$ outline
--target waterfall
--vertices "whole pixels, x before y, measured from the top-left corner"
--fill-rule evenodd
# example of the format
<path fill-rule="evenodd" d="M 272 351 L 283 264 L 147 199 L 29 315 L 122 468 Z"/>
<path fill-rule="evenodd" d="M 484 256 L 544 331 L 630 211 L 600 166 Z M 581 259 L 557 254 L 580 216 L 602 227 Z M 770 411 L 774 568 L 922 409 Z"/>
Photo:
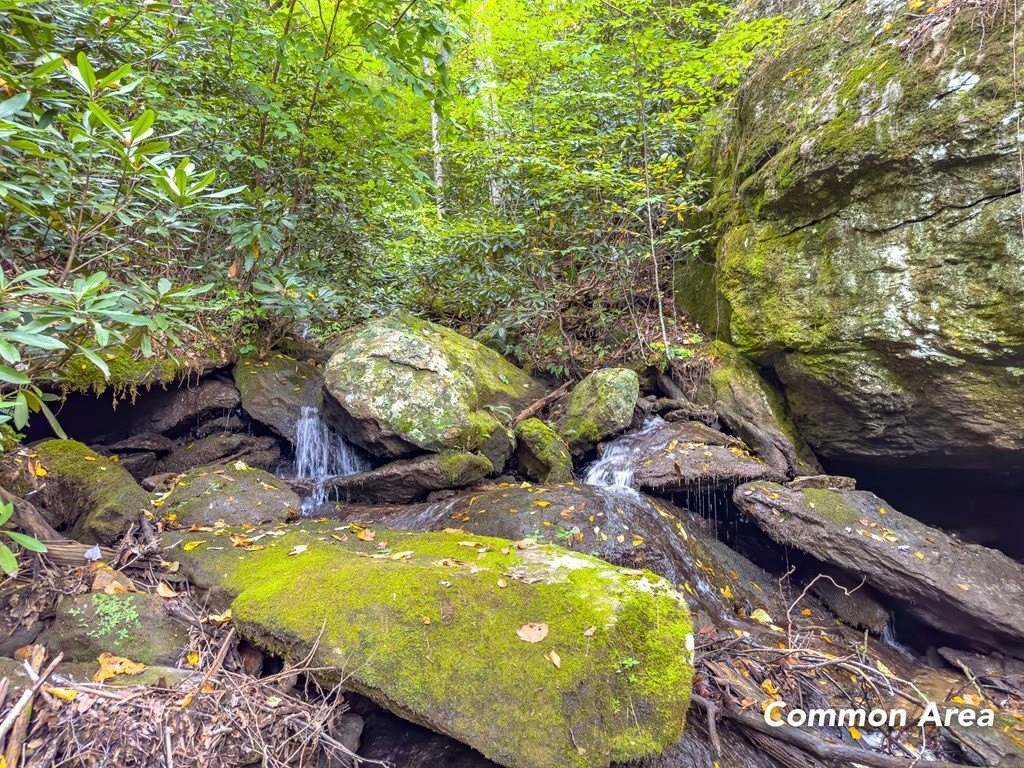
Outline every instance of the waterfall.
<path fill-rule="evenodd" d="M 369 469 L 370 465 L 342 435 L 331 428 L 321 417 L 316 406 L 304 406 L 296 426 L 295 459 L 295 468 L 298 478 L 314 480 L 314 492 L 303 501 L 303 509 L 308 510 L 325 503 L 327 499 L 326 480 L 331 477 L 352 475 Z"/>
<path fill-rule="evenodd" d="M 627 495 L 637 495 L 632 483 L 636 465 L 639 460 L 637 445 L 645 434 L 666 423 L 659 416 L 646 421 L 641 429 L 636 432 L 625 435 L 613 441 L 606 446 L 600 458 L 590 465 L 584 478 L 585 484 L 608 488 Z"/>

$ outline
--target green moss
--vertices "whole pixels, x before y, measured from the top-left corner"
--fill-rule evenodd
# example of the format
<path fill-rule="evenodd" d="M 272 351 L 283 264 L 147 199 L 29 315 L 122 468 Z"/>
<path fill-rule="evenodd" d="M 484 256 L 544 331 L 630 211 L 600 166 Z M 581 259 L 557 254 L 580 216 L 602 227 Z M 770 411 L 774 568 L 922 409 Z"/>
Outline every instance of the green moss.
<path fill-rule="evenodd" d="M 454 488 L 465 484 L 465 479 L 469 477 L 479 478 L 491 474 L 493 467 L 491 461 L 486 457 L 479 454 L 473 454 L 461 452 L 447 452 L 440 455 L 440 465 L 446 477 Z"/>
<path fill-rule="evenodd" d="M 540 482 L 567 482 L 573 478 L 573 462 L 567 446 L 555 431 L 539 419 L 534 417 L 523 421 L 516 428 L 515 432 L 517 439 L 517 456 L 520 466 L 531 479 Z"/>
<path fill-rule="evenodd" d="M 141 357 L 137 359 L 132 350 L 122 346 L 101 354 L 110 372 L 110 379 L 106 379 L 101 371 L 93 364 L 80 355 L 72 356 L 59 375 L 57 383 L 67 391 L 85 392 L 90 390 L 99 394 L 110 388 L 117 394 L 132 391 L 144 385 L 173 383 L 184 378 L 190 370 L 188 364 L 169 356 Z"/>
<path fill-rule="evenodd" d="M 807 489 L 802 492 L 804 497 L 823 518 L 839 526 L 847 526 L 855 524 L 861 516 L 858 512 L 843 501 L 841 493 L 825 489 Z"/>
<path fill-rule="evenodd" d="M 333 526 L 306 522 L 258 553 L 207 552 L 202 567 L 238 594 L 231 608 L 240 632 L 288 658 L 299 658 L 319 639 L 318 663 L 332 669 L 318 676 L 328 684 L 347 677 L 345 684 L 413 720 L 428 724 L 474 746 L 499 763 L 523 766 L 601 766 L 657 753 L 678 739 L 685 715 L 691 678 L 692 631 L 681 596 L 652 574 L 620 570 L 591 558 L 549 546 L 520 550 L 506 541 L 462 533 L 409 533 L 377 529 L 375 543 L 387 542 L 385 551 L 351 536 L 346 543 L 328 538 Z M 550 634 L 538 644 L 525 643 L 515 634 L 523 623 L 546 622 Z M 178 556 L 190 572 L 196 549 Z M 552 651 L 558 655 L 559 667 L 550 661 Z M 411 552 L 391 560 L 389 553 Z M 297 545 L 307 549 L 290 556 Z"/>
<path fill-rule="evenodd" d="M 556 429 L 574 454 L 584 453 L 594 447 L 599 440 L 625 430 L 630 424 L 639 394 L 639 379 L 635 371 L 622 368 L 609 368 L 596 371 L 588 376 L 574 388 L 567 399 L 565 413 L 555 424 Z"/>
<path fill-rule="evenodd" d="M 46 495 L 47 507 L 63 518 L 65 523 L 72 524 L 71 537 L 83 541 L 111 544 L 122 534 L 130 522 L 149 509 L 149 496 L 117 462 L 96 453 L 82 443 L 72 440 L 53 439 L 37 444 L 32 449 L 38 462 L 46 471 Z"/>

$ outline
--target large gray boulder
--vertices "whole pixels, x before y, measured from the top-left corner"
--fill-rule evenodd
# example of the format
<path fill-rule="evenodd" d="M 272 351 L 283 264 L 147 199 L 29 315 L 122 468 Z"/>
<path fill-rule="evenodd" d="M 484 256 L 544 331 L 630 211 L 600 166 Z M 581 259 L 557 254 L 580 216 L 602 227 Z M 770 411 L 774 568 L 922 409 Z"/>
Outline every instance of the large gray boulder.
<path fill-rule="evenodd" d="M 920 466 L 984 468 L 1019 465 L 1024 459 L 1024 248 L 1021 221 L 1020 175 L 1012 59 L 1014 24 L 1010 16 L 987 19 L 984 7 L 943 6 L 928 15 L 893 0 L 799 3 L 785 9 L 800 18 L 788 28 L 781 50 L 756 66 L 725 113 L 724 128 L 704 154 L 714 186 L 709 209 L 720 230 L 716 248 L 679 270 L 677 287 L 686 311 L 778 375 L 794 419 L 811 446 L 823 457 L 850 460 L 903 458 Z"/>
<path fill-rule="evenodd" d="M 541 386 L 494 351 L 447 328 L 401 313 L 367 322 L 345 335 L 327 364 L 324 387 L 326 416 L 354 443 L 378 458 L 402 458 L 426 451 L 437 452 L 448 450 L 481 451 L 497 466 L 511 453 L 511 441 L 504 425 L 518 411 L 544 394 Z"/>
<path fill-rule="evenodd" d="M 222 520 L 227 525 L 255 524 L 271 521 L 282 521 L 298 515 L 301 508 L 301 500 L 283 481 L 260 469 L 251 467 L 240 461 L 227 464 L 199 467 L 175 479 L 169 491 L 161 499 L 161 513 L 170 518 L 175 526 L 186 528 L 193 525 L 209 526 Z"/>
<path fill-rule="evenodd" d="M 982 648 L 998 650 L 1024 659 L 1024 567 L 998 551 L 963 542 L 904 515 L 870 492 L 810 488 L 798 490 L 772 483 L 756 482 L 738 487 L 733 495 L 737 505 L 776 542 L 802 551 L 827 564 L 861 576 L 879 592 L 899 601 L 904 609 L 932 627 Z"/>

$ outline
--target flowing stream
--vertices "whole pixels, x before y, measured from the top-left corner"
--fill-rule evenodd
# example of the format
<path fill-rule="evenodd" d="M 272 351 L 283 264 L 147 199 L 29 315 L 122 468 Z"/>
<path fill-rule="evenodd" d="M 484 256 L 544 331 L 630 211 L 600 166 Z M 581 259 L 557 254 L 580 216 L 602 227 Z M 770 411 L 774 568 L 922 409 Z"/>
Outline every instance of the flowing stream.
<path fill-rule="evenodd" d="M 639 499 L 639 495 L 632 485 L 635 468 L 639 460 L 638 447 L 645 434 L 666 423 L 659 416 L 646 421 L 639 431 L 629 433 L 607 444 L 601 456 L 590 465 L 584 478 L 586 484 L 604 488 Z"/>
<path fill-rule="evenodd" d="M 370 465 L 345 438 L 326 423 L 315 406 L 304 406 L 296 426 L 295 468 L 298 478 L 314 480 L 314 492 L 303 501 L 303 509 L 307 511 L 327 502 L 326 480 L 331 477 L 352 475 L 370 469 Z"/>

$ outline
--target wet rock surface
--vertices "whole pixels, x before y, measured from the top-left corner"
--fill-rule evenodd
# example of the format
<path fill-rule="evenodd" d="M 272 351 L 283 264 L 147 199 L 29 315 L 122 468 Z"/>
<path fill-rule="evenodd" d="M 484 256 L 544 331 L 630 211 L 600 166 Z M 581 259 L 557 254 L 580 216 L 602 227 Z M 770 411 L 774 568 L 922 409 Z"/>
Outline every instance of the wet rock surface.
<path fill-rule="evenodd" d="M 429 493 L 444 489 L 461 488 L 477 482 L 493 472 L 493 465 L 484 455 L 449 452 L 440 454 L 430 454 L 412 459 L 393 461 L 381 467 L 349 476 L 330 478 L 325 484 L 327 489 L 334 492 L 339 498 L 351 502 L 379 504 L 408 503 L 425 499 Z"/>
<path fill-rule="evenodd" d="M 464 492 L 450 500 L 432 504 L 378 509 L 363 507 L 339 510 L 340 519 L 410 530 L 434 530 L 455 529 L 513 540 L 529 540 L 554 544 L 580 552 L 593 554 L 617 566 L 646 569 L 664 577 L 679 588 L 695 613 L 724 627 L 736 623 L 759 608 L 776 617 L 786 610 L 773 586 L 774 578 L 714 540 L 706 522 L 686 510 L 637 494 L 622 495 L 599 487 L 575 484 L 526 485 L 493 486 Z"/>
<path fill-rule="evenodd" d="M 303 407 L 319 406 L 324 372 L 314 365 L 279 354 L 272 354 L 263 359 L 253 356 L 246 356 L 237 361 L 233 370 L 235 384 L 240 394 L 242 407 L 249 416 L 271 429 L 294 445 L 296 437 L 295 427 Z"/>
<path fill-rule="evenodd" d="M 895 511 L 882 499 L 866 491 L 794 490 L 773 483 L 754 482 L 735 489 L 735 503 L 777 542 L 796 548 L 825 562 L 863 575 L 868 584 L 884 594 L 901 602 L 903 609 L 943 633 L 976 643 L 983 648 L 1000 650 L 1020 658 L 1024 655 L 1024 613 L 1006 607 L 1024 605 L 1024 567 L 1000 552 L 962 542 Z"/>
<path fill-rule="evenodd" d="M 173 523 L 181 528 L 195 525 L 210 526 L 221 520 L 228 525 L 253 524 L 271 521 L 281 521 L 297 516 L 301 507 L 301 500 L 283 481 L 264 471 L 237 462 L 227 465 L 214 465 L 198 468 L 182 475 L 167 479 L 166 484 L 169 488 L 160 497 L 162 515 L 173 515 Z"/>
<path fill-rule="evenodd" d="M 694 490 L 728 489 L 751 479 L 782 479 L 784 475 L 753 455 L 743 442 L 696 421 L 670 423 L 657 420 L 648 423 L 644 428 L 606 446 L 602 459 L 590 468 L 592 481 L 625 484 L 651 493 L 670 494 Z"/>
<path fill-rule="evenodd" d="M 218 416 L 238 406 L 241 401 L 240 394 L 233 384 L 219 378 L 206 378 L 198 383 L 160 392 L 146 403 L 132 419 L 129 429 L 129 433 L 153 432 L 173 437 L 179 436 L 196 427 L 204 417 Z"/>

